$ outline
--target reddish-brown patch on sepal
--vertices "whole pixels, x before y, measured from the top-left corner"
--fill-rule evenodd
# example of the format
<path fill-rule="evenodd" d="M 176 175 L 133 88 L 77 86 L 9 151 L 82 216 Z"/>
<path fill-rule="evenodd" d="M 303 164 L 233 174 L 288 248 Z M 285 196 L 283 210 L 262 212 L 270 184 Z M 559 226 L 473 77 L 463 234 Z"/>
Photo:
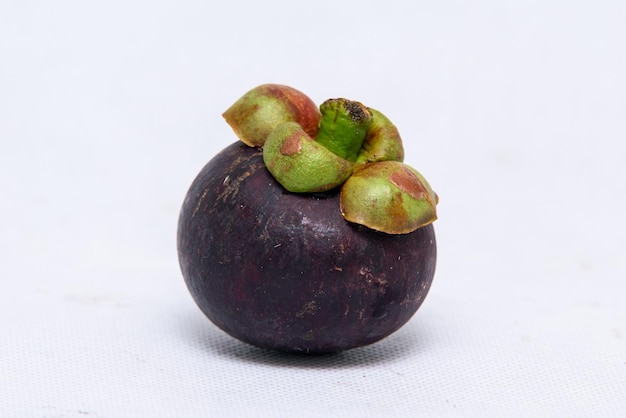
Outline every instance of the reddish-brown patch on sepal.
<path fill-rule="evenodd" d="M 292 135 L 285 139 L 280 149 L 280 153 L 285 156 L 289 156 L 291 155 L 298 154 L 302 149 L 303 144 L 303 140 L 302 135 L 295 131 Z"/>
<path fill-rule="evenodd" d="M 402 167 L 401 171 L 394 171 L 390 173 L 389 180 L 402 191 L 407 193 L 417 200 L 421 200 L 425 198 L 430 198 L 428 191 L 414 172 L 407 167 Z"/>
<path fill-rule="evenodd" d="M 277 84 L 265 84 L 256 87 L 246 93 L 224 112 L 223 116 L 239 138 L 243 142 L 250 146 L 259 147 L 263 146 L 268 135 L 281 123 L 292 121 L 298 123 L 309 136 L 315 136 L 318 131 L 318 127 L 321 117 L 320 111 L 313 101 L 303 93 L 291 87 Z"/>
<path fill-rule="evenodd" d="M 310 98 L 298 90 L 285 85 L 275 84 L 267 84 L 262 87 L 267 91 L 268 96 L 274 97 L 282 102 L 289 107 L 289 114 L 293 115 L 293 120 L 299 123 L 307 134 L 312 137 L 316 136 L 319 128 L 319 124 L 321 117 L 318 107 L 312 102 Z"/>

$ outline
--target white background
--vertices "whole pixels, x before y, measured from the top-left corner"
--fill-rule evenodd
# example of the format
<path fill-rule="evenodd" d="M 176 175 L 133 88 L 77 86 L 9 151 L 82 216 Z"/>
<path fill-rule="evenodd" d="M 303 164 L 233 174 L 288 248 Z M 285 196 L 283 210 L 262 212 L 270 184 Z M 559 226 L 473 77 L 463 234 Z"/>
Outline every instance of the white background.
<path fill-rule="evenodd" d="M 626 4 L 622 1 L 370 1 L 264 2 L 3 0 L 0 11 L 0 417 L 171 417 L 175 416 L 344 417 L 624 416 L 626 412 L 626 221 L 626 147 Z M 220 114 L 246 90 L 266 82 L 288 84 L 305 92 L 317 103 L 331 97 L 348 97 L 383 111 L 397 125 L 405 141 L 406 161 L 424 173 L 441 197 L 436 227 L 439 243 L 438 268 L 432 290 L 416 316 L 401 331 L 372 346 L 324 357 L 296 357 L 253 349 L 225 335 L 204 318 L 188 294 L 178 267 L 175 238 L 178 210 L 192 178 L 213 155 L 236 139 Z"/>

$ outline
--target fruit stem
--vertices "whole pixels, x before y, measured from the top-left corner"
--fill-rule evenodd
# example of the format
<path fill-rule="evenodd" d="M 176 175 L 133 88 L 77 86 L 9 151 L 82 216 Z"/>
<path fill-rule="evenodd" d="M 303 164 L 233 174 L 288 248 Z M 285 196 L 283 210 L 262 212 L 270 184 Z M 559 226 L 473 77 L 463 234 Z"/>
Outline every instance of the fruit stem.
<path fill-rule="evenodd" d="M 322 115 L 319 130 L 316 141 L 338 156 L 352 162 L 356 161 L 363 142 L 366 135 L 368 126 L 372 119 L 372 115 L 368 108 L 358 102 L 340 98 L 338 99 L 330 99 L 324 102 L 320 107 L 320 111 Z"/>

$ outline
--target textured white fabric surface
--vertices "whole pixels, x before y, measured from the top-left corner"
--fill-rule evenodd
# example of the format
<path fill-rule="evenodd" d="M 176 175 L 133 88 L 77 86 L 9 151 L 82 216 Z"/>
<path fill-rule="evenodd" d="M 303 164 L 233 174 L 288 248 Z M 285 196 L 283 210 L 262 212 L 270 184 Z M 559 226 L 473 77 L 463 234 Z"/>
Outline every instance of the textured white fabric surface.
<path fill-rule="evenodd" d="M 0 417 L 382 417 L 624 416 L 626 412 L 626 260 L 625 253 L 626 59 L 624 50 L 626 6 L 620 1 L 442 2 L 318 2 L 311 4 L 273 2 L 125 1 L 91 2 L 61 0 L 54 2 L 21 1 L 0 3 Z M 372 346 L 326 356 L 293 356 L 256 349 L 228 337 L 205 319 L 187 293 L 177 263 L 175 236 L 179 206 L 193 177 L 212 156 L 235 139 L 220 113 L 245 91 L 264 82 L 287 83 L 307 93 L 318 103 L 329 97 L 349 97 L 381 110 L 396 123 L 405 141 L 407 162 L 423 172 L 441 197 L 436 227 L 439 255 L 434 287 L 416 316 L 400 331 Z"/>

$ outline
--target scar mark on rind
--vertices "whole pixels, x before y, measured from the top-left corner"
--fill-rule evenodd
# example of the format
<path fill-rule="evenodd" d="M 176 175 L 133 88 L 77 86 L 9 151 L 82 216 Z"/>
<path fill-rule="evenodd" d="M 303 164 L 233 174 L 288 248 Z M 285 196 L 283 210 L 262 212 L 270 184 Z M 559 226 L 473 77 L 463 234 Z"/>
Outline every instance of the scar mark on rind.
<path fill-rule="evenodd" d="M 193 219 L 199 210 L 208 192 L 208 189 L 205 189 L 202 194 L 192 214 L 191 218 Z"/>
<path fill-rule="evenodd" d="M 314 299 L 312 301 L 305 303 L 300 311 L 296 313 L 296 317 L 301 318 L 307 316 L 313 316 L 319 308 L 317 303 Z"/>

